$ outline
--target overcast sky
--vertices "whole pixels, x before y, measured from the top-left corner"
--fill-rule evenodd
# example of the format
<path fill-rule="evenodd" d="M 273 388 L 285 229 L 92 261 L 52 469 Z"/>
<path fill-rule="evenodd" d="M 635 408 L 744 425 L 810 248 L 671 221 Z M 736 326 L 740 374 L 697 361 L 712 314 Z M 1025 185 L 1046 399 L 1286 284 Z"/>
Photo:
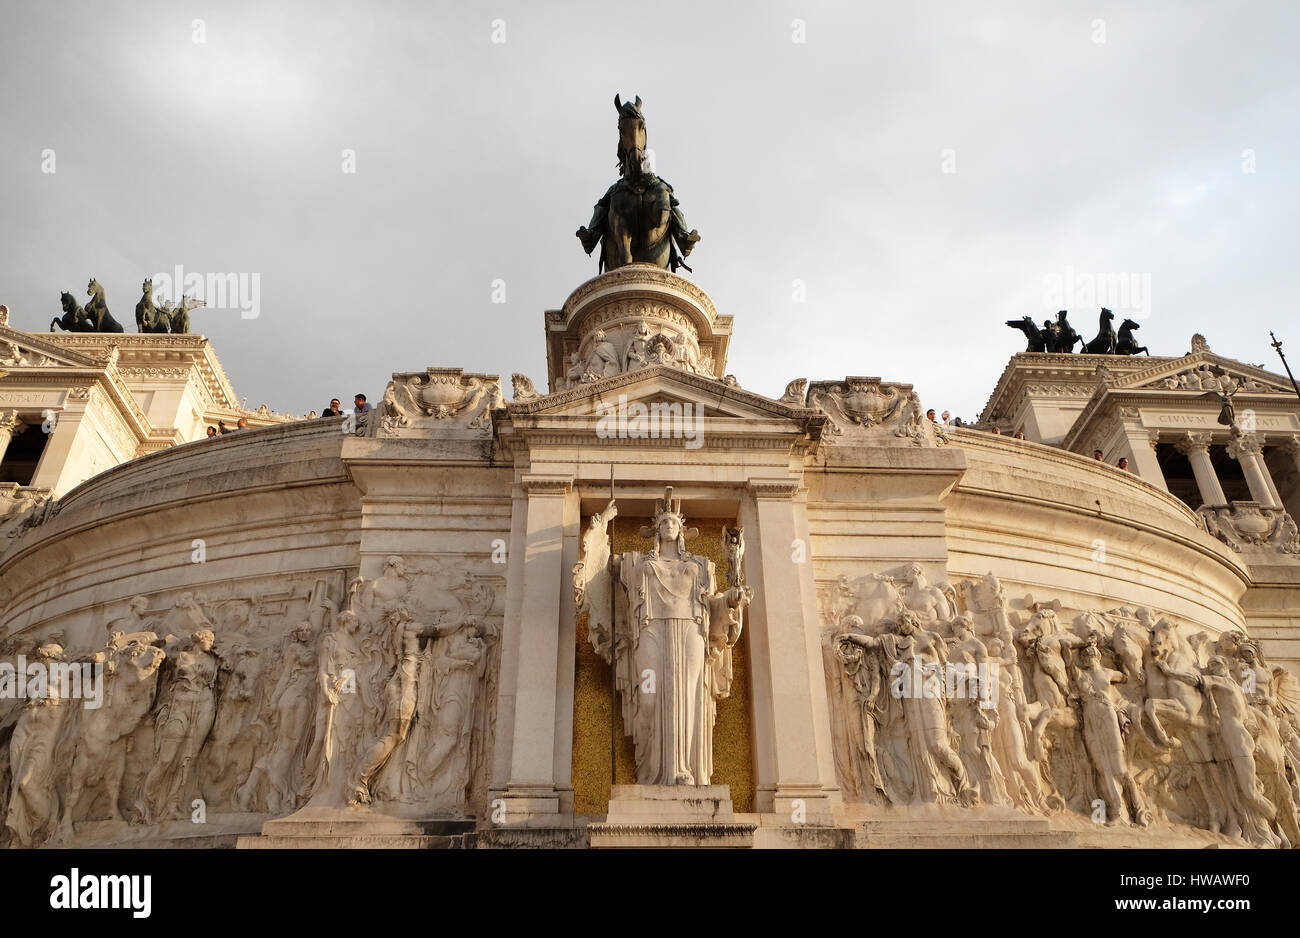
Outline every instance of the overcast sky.
<path fill-rule="evenodd" d="M 158 271 L 257 273 L 261 286 L 257 319 L 232 310 L 193 313 L 242 397 L 299 414 L 363 390 L 376 401 L 391 373 L 444 365 L 503 375 L 518 371 L 545 383 L 543 316 L 597 269 L 573 235 L 616 176 L 614 92 L 643 98 L 650 148 L 702 240 L 691 257 L 692 277 L 735 322 L 728 369 L 748 389 L 778 397 L 790 379 L 875 375 L 916 385 L 926 405 L 973 419 L 1021 338 L 1002 323 L 1027 314 L 1040 321 L 1059 308 L 1051 291 L 1069 277 L 1126 275 L 1139 292 L 1128 297 L 1144 343 L 1156 354 L 1185 354 L 1192 332 L 1204 332 L 1213 350 L 1280 371 L 1267 331 L 1275 328 L 1300 366 L 1297 146 L 1300 106 L 1300 5 L 1293 2 L 757 3 L 568 3 L 4 2 L 0 31 L 0 296 L 17 328 L 45 331 L 65 288 L 84 302 L 88 277 L 102 281 L 113 315 L 132 330 L 141 279 Z M 1078 331 L 1093 338 L 1100 302 L 1083 292 L 1063 300 Z M 496 279 L 505 281 L 507 303 L 491 302 Z M 344 150 L 355 151 L 355 173 L 344 172 Z"/>

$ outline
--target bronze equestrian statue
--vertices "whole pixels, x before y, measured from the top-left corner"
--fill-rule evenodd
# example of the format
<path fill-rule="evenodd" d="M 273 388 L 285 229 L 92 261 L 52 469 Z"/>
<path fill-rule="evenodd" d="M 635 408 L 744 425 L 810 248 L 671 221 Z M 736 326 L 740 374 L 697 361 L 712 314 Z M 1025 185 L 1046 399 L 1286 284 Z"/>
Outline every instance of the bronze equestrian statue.
<path fill-rule="evenodd" d="M 1031 317 L 1025 316 L 1018 320 L 1007 320 L 1006 325 L 1022 332 L 1027 338 L 1026 352 L 1046 352 L 1069 353 L 1082 339 L 1068 323 L 1066 310 L 1058 311 L 1056 321 L 1046 320 L 1040 329 Z M 1083 352 L 1094 354 L 1134 355 L 1142 353 L 1150 354 L 1146 347 L 1137 345 L 1132 332 L 1141 326 L 1131 319 L 1125 319 L 1117 333 L 1112 326 L 1114 315 L 1111 310 L 1102 307 L 1099 318 L 1099 331 L 1097 337 L 1084 345 Z"/>
<path fill-rule="evenodd" d="M 639 96 L 632 102 L 622 102 L 616 93 L 614 101 L 618 114 L 619 142 L 617 151 L 620 180 L 610 187 L 595 207 L 590 223 L 576 232 L 587 255 L 600 245 L 599 270 L 609 270 L 635 263 L 647 263 L 674 271 L 679 267 L 691 270 L 683 261 L 700 239 L 698 232 L 688 228 L 671 186 L 650 171 L 646 155 L 646 129 Z"/>
<path fill-rule="evenodd" d="M 1047 337 L 1047 351 L 1058 353 L 1072 353 L 1075 345 L 1084 341 L 1068 322 L 1066 309 L 1057 312 L 1057 322 L 1045 321 L 1045 329 Z"/>

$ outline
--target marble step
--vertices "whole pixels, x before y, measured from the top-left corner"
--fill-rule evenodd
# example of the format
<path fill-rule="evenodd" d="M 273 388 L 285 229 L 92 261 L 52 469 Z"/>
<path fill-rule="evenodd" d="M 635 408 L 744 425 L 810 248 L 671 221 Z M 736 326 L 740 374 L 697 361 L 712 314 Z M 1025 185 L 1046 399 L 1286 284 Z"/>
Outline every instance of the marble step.
<path fill-rule="evenodd" d="M 1047 819 L 1036 818 L 1010 819 L 874 819 L 855 822 L 855 846 L 860 849 L 1066 849 L 1078 846 L 1075 832 L 1054 830 Z"/>
<path fill-rule="evenodd" d="M 713 848 L 753 848 L 756 825 L 747 823 L 702 823 L 592 823 L 588 828 L 590 847 L 594 849 L 611 848 L 681 848 L 690 847 Z"/>
<path fill-rule="evenodd" d="M 293 837 L 409 836 L 456 835 L 471 832 L 475 829 L 475 821 L 471 819 L 409 819 L 378 817 L 363 818 L 300 819 L 291 817 L 264 822 L 262 832 L 264 836 Z"/>
<path fill-rule="evenodd" d="M 239 837 L 236 849 L 468 849 L 473 847 L 474 834 L 440 835 L 372 835 L 357 833 L 349 836 L 287 836 L 265 835 Z"/>

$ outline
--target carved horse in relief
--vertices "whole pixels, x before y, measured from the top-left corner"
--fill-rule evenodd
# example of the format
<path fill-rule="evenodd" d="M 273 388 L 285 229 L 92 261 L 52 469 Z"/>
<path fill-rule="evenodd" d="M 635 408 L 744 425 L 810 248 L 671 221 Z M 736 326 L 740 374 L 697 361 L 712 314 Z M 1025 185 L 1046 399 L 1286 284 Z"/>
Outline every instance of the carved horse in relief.
<path fill-rule="evenodd" d="M 1119 330 L 1117 340 L 1116 353 L 1123 355 L 1134 355 L 1145 352 L 1149 357 L 1149 351 L 1147 347 L 1137 345 L 1133 332 L 1140 328 L 1140 324 L 1126 317 Z"/>
<path fill-rule="evenodd" d="M 1110 309 L 1102 308 L 1100 312 L 1098 334 L 1092 341 L 1085 344 L 1084 351 L 1090 354 L 1115 354 L 1117 347 L 1117 336 L 1112 324 L 1114 315 Z"/>

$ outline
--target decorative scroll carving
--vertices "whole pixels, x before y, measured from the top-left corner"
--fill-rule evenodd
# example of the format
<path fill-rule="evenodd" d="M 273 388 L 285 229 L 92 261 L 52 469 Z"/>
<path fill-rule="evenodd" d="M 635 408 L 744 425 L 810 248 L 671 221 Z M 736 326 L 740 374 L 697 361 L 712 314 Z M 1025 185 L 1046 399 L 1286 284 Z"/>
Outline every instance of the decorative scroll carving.
<path fill-rule="evenodd" d="M 781 402 L 800 406 L 804 404 L 808 380 L 804 378 L 800 378 L 792 381 L 787 385 L 785 390 L 780 399 Z"/>
<path fill-rule="evenodd" d="M 395 374 L 386 389 L 378 411 L 359 415 L 356 433 L 360 436 L 403 436 L 421 430 L 442 432 L 447 427 L 491 431 L 490 411 L 505 405 L 498 378 L 494 376 L 464 374 L 460 369 L 429 369 L 425 374 Z"/>
<path fill-rule="evenodd" d="M 1235 501 L 1229 506 L 1202 505 L 1197 512 L 1209 533 L 1238 552 L 1252 548 L 1264 548 L 1290 554 L 1300 554 L 1300 533 L 1293 518 L 1285 509 L 1263 506 L 1253 501 Z"/>
<path fill-rule="evenodd" d="M 520 402 L 534 399 L 540 396 L 536 390 L 531 379 L 524 375 L 519 373 L 512 374 L 512 395 L 515 402 Z"/>
<path fill-rule="evenodd" d="M 902 438 L 915 446 L 932 447 L 947 444 L 947 436 L 941 426 L 927 419 L 918 394 L 908 385 L 882 382 L 878 377 L 851 377 L 841 382 L 813 382 L 808 389 L 808 404 L 826 413 L 830 419 L 828 436 L 832 439 L 887 442 L 889 437 Z"/>

